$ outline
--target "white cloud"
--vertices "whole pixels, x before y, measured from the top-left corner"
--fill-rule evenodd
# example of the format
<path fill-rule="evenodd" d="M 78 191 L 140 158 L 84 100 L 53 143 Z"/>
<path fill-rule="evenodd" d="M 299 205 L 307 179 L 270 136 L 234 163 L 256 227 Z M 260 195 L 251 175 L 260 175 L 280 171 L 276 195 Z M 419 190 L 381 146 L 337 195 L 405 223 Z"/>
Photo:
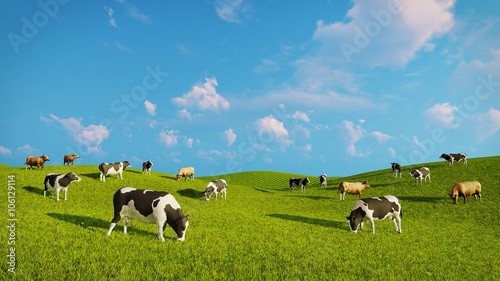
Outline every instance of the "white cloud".
<path fill-rule="evenodd" d="M 376 138 L 379 143 L 382 143 L 394 138 L 394 137 L 391 136 L 383 133 L 381 132 L 375 131 L 377 132 L 372 132 L 371 135 Z"/>
<path fill-rule="evenodd" d="M 425 148 L 423 144 L 420 142 L 416 136 L 414 136 L 412 137 L 412 141 L 417 147 L 421 148 Z"/>
<path fill-rule="evenodd" d="M 358 63 L 369 67 L 382 66 L 388 66 L 403 67 L 414 58 L 419 51 L 428 51 L 433 49 L 432 39 L 443 35 L 450 31 L 455 24 L 453 10 L 456 0 L 429 0 L 413 1 L 379 0 L 368 1 L 354 0 L 353 6 L 346 14 L 346 21 L 341 21 L 328 24 L 321 20 L 317 24 L 313 39 L 322 43 L 322 54 L 340 54 L 334 58 L 337 62 Z"/>
<path fill-rule="evenodd" d="M 155 116 L 156 112 L 157 105 L 154 104 L 147 100 L 145 100 L 144 104 L 147 112 L 152 116 Z"/>
<path fill-rule="evenodd" d="M 101 154 L 102 152 L 100 145 L 109 137 L 110 133 L 106 127 L 102 125 L 95 125 L 91 124 L 86 127 L 80 124 L 82 119 L 78 119 L 74 117 L 70 117 L 66 119 L 60 118 L 53 114 L 49 114 L 50 118 L 56 121 L 62 125 L 70 136 L 79 144 L 86 146 L 89 152 L 93 153 L 94 152 Z M 41 120 L 47 123 L 48 118 L 42 117 L 41 116 Z"/>
<path fill-rule="evenodd" d="M 311 144 L 307 144 L 303 147 L 304 151 L 309 152 L 312 150 L 312 145 Z"/>
<path fill-rule="evenodd" d="M 177 145 L 178 141 L 178 135 L 176 135 L 180 132 L 175 130 L 170 130 L 167 132 L 163 130 L 162 130 L 159 135 L 160 143 L 161 143 L 168 147 L 172 147 L 176 145 Z"/>
<path fill-rule="evenodd" d="M 289 134 L 283 123 L 275 119 L 273 115 L 269 115 L 269 116 L 259 119 L 255 123 L 257 131 L 260 136 L 269 135 L 273 138 L 271 139 L 285 145 L 288 145 L 292 143 L 288 138 Z"/>
<path fill-rule="evenodd" d="M 487 113 L 480 115 L 477 117 L 479 126 L 478 127 L 480 132 L 479 135 L 479 140 L 481 141 L 496 134 L 500 129 L 500 110 L 493 108 L 491 108 Z"/>
<path fill-rule="evenodd" d="M 292 116 L 292 118 L 297 120 L 301 120 L 307 123 L 311 122 L 310 121 L 310 120 L 307 114 L 301 111 L 296 111 Z"/>
<path fill-rule="evenodd" d="M 227 143 L 229 147 L 235 142 L 237 136 L 234 132 L 232 128 L 229 129 L 225 131 L 224 132 L 224 133 L 226 137 Z"/>
<path fill-rule="evenodd" d="M 359 124 L 355 125 L 353 121 L 343 120 L 341 127 L 345 133 L 344 135 L 347 140 L 348 144 L 346 150 L 347 154 L 354 157 L 364 157 L 369 156 L 371 153 L 370 149 L 366 150 L 358 149 L 355 144 L 362 139 L 366 134 L 366 130 L 362 128 L 360 124 L 364 124 L 364 120 L 359 120 Z"/>
<path fill-rule="evenodd" d="M 191 148 L 192 148 L 194 140 L 191 138 L 187 138 L 185 143 L 186 147 Z"/>
<path fill-rule="evenodd" d="M 22 146 L 21 146 L 17 148 L 17 151 L 27 154 L 29 154 L 35 152 L 36 150 L 29 145 L 27 144 Z"/>
<path fill-rule="evenodd" d="M 104 8 L 108 15 L 109 19 L 108 18 L 108 23 L 112 26 L 116 28 L 118 27 L 115 19 L 113 15 L 114 14 L 114 10 L 111 8 L 106 7 L 108 6 L 104 6 Z"/>
<path fill-rule="evenodd" d="M 173 98 L 172 101 L 176 105 L 184 107 L 190 107 L 194 106 L 202 110 L 210 110 L 215 112 L 219 111 L 219 108 L 226 110 L 230 108 L 230 104 L 224 97 L 217 93 L 215 87 L 218 86 L 217 80 L 214 78 L 205 78 L 205 83 L 195 85 L 190 91 L 186 93 L 181 97 Z"/>
<path fill-rule="evenodd" d="M 190 112 L 187 109 L 183 109 L 177 112 L 177 116 L 180 116 L 178 117 L 183 118 L 189 121 L 192 121 L 192 116 Z"/>
<path fill-rule="evenodd" d="M 390 147 L 387 149 L 387 150 L 392 157 L 396 157 L 396 152 L 394 148 Z"/>
<path fill-rule="evenodd" d="M 127 4 L 126 7 L 126 11 L 129 16 L 144 23 L 148 24 L 152 23 L 152 20 L 148 16 L 143 13 L 135 6 L 131 4 Z"/>
<path fill-rule="evenodd" d="M 450 104 L 446 102 L 447 103 L 436 104 L 432 107 L 424 111 L 424 116 L 426 116 L 429 120 L 435 124 L 442 126 L 446 128 L 453 128 L 457 126 L 454 124 L 455 118 L 456 120 L 455 114 L 459 109 L 459 108 Z"/>
<path fill-rule="evenodd" d="M 11 155 L 12 153 L 13 152 L 9 149 L 3 146 L 0 146 L 0 154 L 7 155 Z"/>
<path fill-rule="evenodd" d="M 240 16 L 248 10 L 249 5 L 242 0 L 216 0 L 214 3 L 215 9 L 218 16 L 220 18 L 224 21 L 234 23 L 240 22 Z"/>

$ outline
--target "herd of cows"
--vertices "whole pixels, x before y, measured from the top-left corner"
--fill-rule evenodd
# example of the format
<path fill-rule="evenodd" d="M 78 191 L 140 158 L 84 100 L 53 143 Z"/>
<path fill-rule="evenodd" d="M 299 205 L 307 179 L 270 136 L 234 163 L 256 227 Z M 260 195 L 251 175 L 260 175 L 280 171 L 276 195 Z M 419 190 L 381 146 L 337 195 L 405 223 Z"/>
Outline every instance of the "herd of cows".
<path fill-rule="evenodd" d="M 178 241 L 184 241 L 187 228 L 189 225 L 188 216 L 184 214 L 179 204 L 173 196 L 167 192 L 161 192 L 149 190 L 142 190 L 131 187 L 123 187 L 116 191 L 113 197 L 114 213 L 107 235 L 110 235 L 117 222 L 124 220 L 123 232 L 127 233 L 127 223 L 134 219 L 144 223 L 156 224 L 158 229 L 158 237 L 161 241 L 165 241 L 163 232 L 167 225 L 171 227 L 175 234 Z M 345 194 L 351 194 L 356 195 L 357 201 L 346 219 L 351 231 L 356 232 L 362 229 L 364 221 L 370 221 L 372 233 L 375 233 L 374 221 L 388 219 L 393 220 L 397 232 L 402 233 L 401 224 L 402 211 L 399 199 L 392 195 L 361 199 L 362 191 L 370 187 L 367 181 L 359 182 L 351 182 L 341 181 L 338 187 L 341 202 L 345 200 Z M 74 172 L 64 174 L 48 173 L 44 180 L 44 197 L 49 189 L 54 193 L 58 202 L 60 190 L 64 192 L 64 200 L 67 200 L 67 191 L 70 183 L 82 181 Z M 464 204 L 468 195 L 481 199 L 481 185 L 478 181 L 458 182 L 453 187 L 449 195 L 455 205 L 461 195 L 464 199 Z M 98 167 L 100 174 L 100 181 L 104 182 L 107 175 L 117 175 L 118 179 L 123 179 L 123 171 L 132 165 L 127 161 L 111 163 L 101 163 Z M 227 183 L 223 178 L 208 183 L 204 193 L 205 198 L 208 202 L 214 193 L 216 201 L 220 192 L 226 200 Z M 426 167 L 410 170 L 408 175 L 415 178 L 416 184 L 431 181 L 430 170 Z M 50 160 L 47 154 L 38 157 L 34 156 L 27 157 L 25 164 L 25 169 L 36 167 L 43 170 L 44 163 Z M 449 166 L 453 166 L 454 162 L 462 162 L 467 165 L 467 157 L 465 153 L 443 154 L 439 157 L 449 162 Z M 291 191 L 298 187 L 304 193 L 307 185 L 311 181 L 307 178 L 290 178 L 289 185 Z M 178 181 L 189 178 L 194 182 L 194 167 L 182 167 L 176 175 Z M 393 177 L 402 177 L 402 166 L 397 163 L 391 163 Z M 80 157 L 76 154 L 69 154 L 64 156 L 64 164 L 73 165 L 75 160 Z M 142 164 L 143 174 L 150 175 L 153 164 L 150 160 Z M 327 174 L 321 174 L 319 178 L 321 188 L 327 187 Z"/>

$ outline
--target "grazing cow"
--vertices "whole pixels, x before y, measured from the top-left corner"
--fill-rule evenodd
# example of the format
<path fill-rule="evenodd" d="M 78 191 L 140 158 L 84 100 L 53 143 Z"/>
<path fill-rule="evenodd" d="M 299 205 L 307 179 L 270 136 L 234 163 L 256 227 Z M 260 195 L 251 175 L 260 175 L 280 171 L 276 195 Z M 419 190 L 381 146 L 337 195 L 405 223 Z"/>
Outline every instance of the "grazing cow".
<path fill-rule="evenodd" d="M 29 165 L 31 170 L 33 166 L 36 166 L 38 171 L 39 170 L 41 166 L 42 171 L 43 170 L 44 164 L 45 162 L 50 160 L 48 156 L 49 155 L 43 155 L 38 157 L 34 156 L 28 156 L 25 163 L 26 167 L 25 169 L 27 169 Z"/>
<path fill-rule="evenodd" d="M 449 153 L 451 154 L 443 154 L 438 158 L 442 159 L 440 158 L 444 159 L 449 162 L 449 166 L 451 166 L 452 167 L 454 162 L 458 162 L 463 161 L 465 165 L 466 163 L 467 165 L 467 155 L 464 153 L 459 153 L 455 154 Z"/>
<path fill-rule="evenodd" d="M 124 162 L 106 163 L 102 163 L 99 165 L 100 175 L 100 181 L 105 182 L 105 177 L 108 175 L 114 175 L 116 174 L 118 179 L 123 179 L 123 175 L 122 174 L 125 169 L 130 166 L 131 168 L 131 164 L 127 161 L 122 161 Z"/>
<path fill-rule="evenodd" d="M 310 183 L 310 180 L 307 178 L 290 178 L 289 183 L 290 187 L 290 191 L 291 189 L 293 191 L 295 187 L 299 187 L 303 193 L 304 191 L 305 193 L 305 188 L 308 183 Z"/>
<path fill-rule="evenodd" d="M 224 197 L 225 200 L 226 198 L 227 188 L 227 184 L 225 180 L 223 179 L 218 179 L 220 180 L 216 180 L 209 182 L 204 193 L 205 196 L 207 201 L 209 201 L 212 194 L 215 193 L 215 197 L 217 201 L 218 193 L 222 193 Z"/>
<path fill-rule="evenodd" d="M 50 188 L 52 192 L 56 191 L 56 200 L 59 201 L 59 193 L 62 189 L 64 192 L 64 200 L 68 199 L 67 198 L 67 191 L 70 184 L 75 181 L 80 183 L 81 179 L 75 173 L 71 172 L 66 174 L 61 174 L 51 173 L 47 174 L 44 180 L 44 196 L 46 196 L 46 191 Z"/>
<path fill-rule="evenodd" d="M 397 163 L 391 163 L 392 170 L 393 174 L 394 175 L 392 176 L 397 178 L 399 172 L 400 179 L 402 177 L 401 170 L 402 172 L 401 165 Z"/>
<path fill-rule="evenodd" d="M 189 177 L 190 177 L 192 182 L 193 180 L 194 182 L 194 174 L 195 170 L 194 167 L 184 167 L 180 169 L 176 176 L 178 181 L 180 181 L 182 177 L 184 177 L 186 182 L 188 176 Z"/>
<path fill-rule="evenodd" d="M 63 164 L 64 166 L 67 162 L 69 167 L 70 163 L 72 165 L 74 164 L 74 160 L 78 158 L 80 158 L 78 154 L 66 154 L 68 155 L 64 155 L 64 159 L 62 160 L 64 160 Z"/>
<path fill-rule="evenodd" d="M 428 178 L 430 183 L 431 181 L 430 171 L 427 167 L 423 167 L 419 169 L 414 169 L 410 170 L 409 175 L 414 177 L 416 182 L 416 185 L 418 185 L 418 181 L 420 178 L 421 185 L 424 180 L 427 181 L 427 177 Z"/>
<path fill-rule="evenodd" d="M 357 233 L 358 229 L 362 231 L 363 222 L 367 220 L 370 222 L 373 235 L 375 232 L 374 220 L 392 219 L 394 223 L 397 232 L 401 234 L 402 233 L 401 224 L 402 211 L 399 199 L 392 195 L 387 195 L 382 197 L 377 197 L 362 199 L 356 202 L 350 214 L 346 219 L 351 231 Z"/>
<path fill-rule="evenodd" d="M 472 195 L 477 199 L 479 198 L 482 202 L 481 189 L 481 185 L 479 182 L 475 181 L 470 181 L 466 182 L 461 182 L 455 183 L 449 196 L 453 201 L 454 204 L 456 204 L 458 199 L 461 195 L 464 199 L 464 205 L 466 202 L 466 197 Z"/>
<path fill-rule="evenodd" d="M 150 175 L 151 171 L 151 167 L 153 166 L 153 162 L 152 162 L 148 160 L 148 161 L 143 163 L 142 166 L 143 174 L 145 174 Z"/>
<path fill-rule="evenodd" d="M 327 187 L 327 175 L 325 174 L 323 174 L 319 176 L 320 183 L 320 187 L 323 188 L 323 187 Z"/>
<path fill-rule="evenodd" d="M 178 241 L 184 241 L 187 228 L 189 226 L 188 217 L 184 215 L 182 210 L 179 204 L 173 196 L 167 192 L 161 192 L 149 190 L 141 190 L 130 187 L 123 187 L 115 192 L 113 197 L 114 213 L 114 217 L 111 222 L 107 235 L 110 235 L 117 222 L 123 219 L 124 223 L 124 233 L 127 234 L 127 226 L 128 222 L 134 219 L 147 224 L 152 224 L 156 223 L 158 232 L 158 237 L 163 243 L 165 240 L 163 234 L 167 224 L 172 228 Z"/>
<path fill-rule="evenodd" d="M 364 190 L 370 188 L 370 186 L 367 181 L 362 181 L 364 182 L 340 182 L 339 184 L 339 188 L 338 192 L 340 193 L 340 200 L 343 201 L 345 200 L 345 194 L 356 194 L 356 198 L 362 199 L 361 198 L 363 189 Z"/>

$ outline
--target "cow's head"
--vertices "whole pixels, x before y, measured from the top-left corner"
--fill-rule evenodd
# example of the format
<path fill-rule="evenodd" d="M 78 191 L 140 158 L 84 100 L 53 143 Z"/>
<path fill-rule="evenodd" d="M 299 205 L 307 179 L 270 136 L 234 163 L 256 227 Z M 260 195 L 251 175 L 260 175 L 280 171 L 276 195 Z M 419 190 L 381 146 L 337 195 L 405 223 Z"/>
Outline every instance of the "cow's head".
<path fill-rule="evenodd" d="M 367 180 L 365 180 L 362 182 L 362 186 L 363 184 L 365 188 L 370 188 L 372 187 L 368 184 Z"/>
<path fill-rule="evenodd" d="M 172 228 L 177 238 L 177 241 L 181 241 L 181 242 L 185 240 L 185 237 L 186 231 L 189 225 L 188 217 L 189 215 L 186 216 L 183 216 L 183 217 L 177 220 L 170 223 L 169 221 L 169 224 Z"/>
<path fill-rule="evenodd" d="M 67 174 L 66 173 L 66 177 L 72 182 L 74 181 L 79 182 L 81 181 L 81 177 L 80 179 L 75 173 L 71 172 Z"/>
<path fill-rule="evenodd" d="M 448 159 L 451 157 L 447 154 L 443 154 L 438 158 L 443 159 Z"/>
<path fill-rule="evenodd" d="M 452 193 L 448 194 L 449 198 L 452 199 L 453 203 L 453 204 L 457 204 L 458 198 L 458 194 L 455 194 Z"/>
<path fill-rule="evenodd" d="M 42 159 L 44 160 L 42 161 L 49 161 L 50 160 L 48 156 L 49 155 L 43 155 L 39 157 Z"/>
<path fill-rule="evenodd" d="M 72 154 L 71 156 L 75 159 L 80 158 L 78 154 Z"/>
<path fill-rule="evenodd" d="M 128 161 L 124 161 L 122 162 L 123 164 L 123 170 L 125 170 L 125 168 L 130 167 L 131 167 L 131 165 Z"/>
<path fill-rule="evenodd" d="M 347 222 L 347 223 L 349 226 L 351 231 L 357 233 L 358 230 L 363 219 L 366 214 L 361 208 L 356 208 L 358 209 L 353 210 L 347 218 L 346 216 Z"/>
<path fill-rule="evenodd" d="M 411 169 L 409 172 L 409 176 L 415 176 L 413 177 L 419 176 L 420 173 L 421 172 L 415 169 Z"/>

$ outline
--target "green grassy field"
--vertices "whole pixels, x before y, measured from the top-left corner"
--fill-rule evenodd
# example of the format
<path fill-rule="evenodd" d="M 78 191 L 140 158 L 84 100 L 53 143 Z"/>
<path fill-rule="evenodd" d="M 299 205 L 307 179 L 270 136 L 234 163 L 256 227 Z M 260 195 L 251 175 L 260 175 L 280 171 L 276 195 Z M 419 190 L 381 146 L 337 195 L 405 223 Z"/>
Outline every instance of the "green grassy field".
<path fill-rule="evenodd" d="M 395 179 L 389 169 L 340 178 L 329 177 L 327 188 L 320 189 L 317 175 L 308 175 L 312 181 L 303 194 L 299 190 L 289 191 L 287 179 L 304 175 L 262 171 L 248 172 L 211 177 L 197 177 L 194 182 L 177 182 L 173 175 L 153 171 L 151 176 L 143 175 L 137 168 L 124 171 L 124 180 L 119 180 L 114 176 L 108 177 L 105 183 L 99 182 L 98 166 L 46 166 L 44 172 L 0 165 L 0 174 L 4 188 L 4 226 L 0 234 L 3 252 L 2 279 L 27 280 L 253 280 L 500 280 L 498 204 L 500 198 L 498 157 L 469 159 L 469 165 L 458 163 L 451 169 L 445 161 L 404 167 L 403 177 Z M 131 221 L 127 235 L 123 234 L 123 222 L 119 223 L 109 238 L 106 233 L 113 215 L 112 196 L 122 186 L 167 191 L 173 194 L 189 217 L 190 223 L 184 243 L 176 241 L 172 232 L 167 226 L 164 244 L 156 237 L 156 226 Z M 354 181 L 368 180 L 372 187 L 363 193 L 363 198 L 393 194 L 401 199 L 403 213 L 401 234 L 396 233 L 392 221 L 377 221 L 375 234 L 370 234 L 370 224 L 366 222 L 364 231 L 351 233 L 345 219 L 357 199 L 352 195 L 346 195 L 346 202 L 339 202 L 338 183 L 343 180 Z M 56 202 L 54 195 L 43 197 L 43 179 L 48 172 L 76 172 L 83 181 L 69 185 L 68 200 Z M 483 185 L 483 202 L 470 198 L 465 206 L 461 200 L 455 206 L 447 196 L 456 181 L 478 180 Z M 227 199 L 206 201 L 202 193 L 209 180 L 225 178 L 228 183 Z M 8 180 L 11 175 L 15 176 L 15 216 L 15 231 L 8 228 Z M 409 168 L 426 166 L 431 170 L 432 182 L 417 186 L 408 173 Z M 8 254 L 15 247 L 15 274 L 8 273 Z M 15 240 L 8 240 L 12 234 Z"/>

